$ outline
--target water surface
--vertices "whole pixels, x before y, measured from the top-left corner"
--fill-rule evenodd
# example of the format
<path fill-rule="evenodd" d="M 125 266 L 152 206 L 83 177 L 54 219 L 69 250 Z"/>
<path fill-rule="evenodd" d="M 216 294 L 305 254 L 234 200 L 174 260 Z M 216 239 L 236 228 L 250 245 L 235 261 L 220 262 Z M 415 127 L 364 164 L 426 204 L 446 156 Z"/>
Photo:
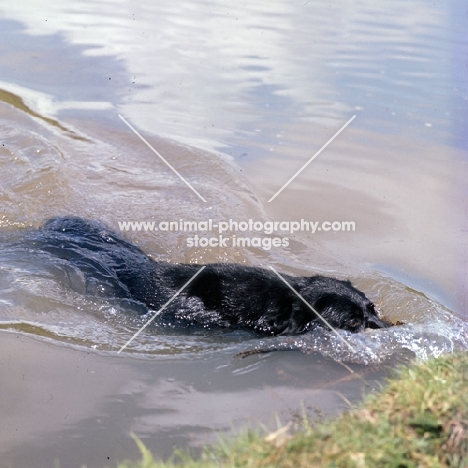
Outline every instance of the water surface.
<path fill-rule="evenodd" d="M 466 233 L 464 202 L 466 175 L 466 93 L 463 55 L 466 48 L 461 2 L 436 5 L 420 1 L 362 2 L 358 5 L 272 2 L 231 5 L 216 1 L 148 4 L 120 1 L 45 4 L 5 0 L 0 8 L 1 63 L 0 102 L 0 333 L 2 389 L 0 443 L 1 458 L 14 466 L 52 466 L 56 458 L 62 467 L 103 466 L 118 458 L 138 457 L 129 433 L 133 431 L 160 456 L 169 456 L 174 444 L 197 447 L 218 431 L 268 422 L 275 411 L 287 422 L 303 405 L 309 413 L 335 414 L 347 407 L 344 399 L 356 401 L 375 388 L 395 363 L 427 358 L 467 347 L 464 276 Z M 274 267 L 283 273 L 301 275 L 324 274 L 351 279 L 391 320 L 405 322 L 402 326 L 355 335 L 342 334 L 355 351 L 326 330 L 288 338 L 261 338 L 245 332 L 164 330 L 154 327 L 138 336 L 122 354 L 116 352 L 143 323 L 134 312 L 141 305 L 85 293 L 79 280 L 50 260 L 17 247 L 25 231 L 54 216 L 68 214 L 99 220 L 117 232 L 121 221 L 221 220 L 292 221 L 354 221 L 355 231 L 274 233 L 289 240 L 286 248 L 189 247 L 185 232 L 128 231 L 123 234 L 157 260 L 199 263 L 222 261 Z M 121 114 L 205 197 L 205 203 L 145 145 L 117 115 Z M 356 118 L 274 201 L 267 200 L 355 114 Z M 288 350 L 239 358 L 238 353 L 270 349 Z"/>

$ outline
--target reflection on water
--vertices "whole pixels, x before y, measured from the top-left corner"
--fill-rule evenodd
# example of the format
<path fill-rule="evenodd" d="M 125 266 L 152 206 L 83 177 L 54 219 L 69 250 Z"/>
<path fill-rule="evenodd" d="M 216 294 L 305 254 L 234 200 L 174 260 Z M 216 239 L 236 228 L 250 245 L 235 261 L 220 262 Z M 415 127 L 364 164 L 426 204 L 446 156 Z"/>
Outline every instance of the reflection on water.
<path fill-rule="evenodd" d="M 337 3 L 333 5 L 314 2 L 257 2 L 241 4 L 207 1 L 191 4 L 162 1 L 157 3 L 105 2 L 97 8 L 91 0 L 83 1 L 71 8 L 67 1 L 57 1 L 32 15 L 27 1 L 6 0 L 1 4 L 2 17 L 23 22 L 26 32 L 36 37 L 35 53 L 48 64 L 49 73 L 39 73 L 32 87 L 32 76 L 24 75 L 19 77 L 29 87 L 44 90 L 53 86 L 55 96 L 60 100 L 93 101 L 100 95 L 121 106 L 121 111 L 142 129 L 209 149 L 242 147 L 247 139 L 259 140 L 272 146 L 291 142 L 287 137 L 277 137 L 293 122 L 313 122 L 323 125 L 336 125 L 352 111 L 362 115 L 360 127 L 378 132 L 407 134 L 408 129 L 434 141 L 450 136 L 452 121 L 452 97 L 446 91 L 453 88 L 451 69 L 451 51 L 446 49 L 454 31 L 450 29 L 451 13 L 449 7 L 415 0 L 376 4 L 369 0 L 355 4 Z M 49 55 L 51 36 L 56 44 L 64 43 L 56 52 L 69 48 L 68 54 L 60 58 L 61 70 Z M 18 84 L 18 77 L 9 67 L 2 76 Z M 15 66 L 24 65 L 24 56 L 17 54 L 11 57 Z M 14 37 L 23 46 L 25 40 L 14 30 Z M 78 56 L 73 63 L 69 60 L 70 55 Z"/>

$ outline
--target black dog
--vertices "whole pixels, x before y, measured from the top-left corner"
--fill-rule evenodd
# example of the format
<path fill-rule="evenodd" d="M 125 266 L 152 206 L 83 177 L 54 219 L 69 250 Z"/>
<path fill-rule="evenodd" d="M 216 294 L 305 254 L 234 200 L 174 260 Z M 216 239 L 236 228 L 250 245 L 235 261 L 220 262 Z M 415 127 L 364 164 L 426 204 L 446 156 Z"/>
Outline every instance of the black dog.
<path fill-rule="evenodd" d="M 260 268 L 231 264 L 210 264 L 162 311 L 163 323 L 241 328 L 252 329 L 260 333 L 274 335 L 286 335 L 303 333 L 323 323 L 320 319 L 274 272 Z M 105 295 L 136 300 L 157 311 L 179 291 L 200 269 L 200 265 L 175 264 L 153 261 L 141 250 L 98 223 L 77 218 L 67 218 L 50 219 L 42 228 L 27 235 L 31 246 L 60 259 L 85 275 L 88 292 L 104 291 Z M 297 277 L 281 275 L 332 327 L 358 332 L 368 328 L 384 328 L 391 325 L 379 318 L 372 302 L 349 282 L 321 276 Z"/>

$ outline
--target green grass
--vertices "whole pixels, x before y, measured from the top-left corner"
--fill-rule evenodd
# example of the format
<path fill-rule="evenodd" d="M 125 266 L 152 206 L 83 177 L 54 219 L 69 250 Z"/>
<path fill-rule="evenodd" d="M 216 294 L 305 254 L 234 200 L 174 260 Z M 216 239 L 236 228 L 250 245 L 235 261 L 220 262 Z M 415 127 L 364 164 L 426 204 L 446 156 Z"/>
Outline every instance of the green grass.
<path fill-rule="evenodd" d="M 230 440 L 221 440 L 218 445 L 206 447 L 199 459 L 193 459 L 188 453 L 176 452 L 168 462 L 157 461 L 141 442 L 136 440 L 142 453 L 142 460 L 138 462 L 122 462 L 118 468 L 167 468 L 176 466 L 191 468 L 234 467 L 265 468 L 364 467 L 408 468 L 468 467 L 468 353 L 443 357 L 406 368 L 400 368 L 381 392 L 368 397 L 361 406 L 346 413 L 334 421 L 323 423 L 313 426 L 305 419 L 301 429 L 291 434 L 288 425 L 270 434 L 249 431 Z"/>

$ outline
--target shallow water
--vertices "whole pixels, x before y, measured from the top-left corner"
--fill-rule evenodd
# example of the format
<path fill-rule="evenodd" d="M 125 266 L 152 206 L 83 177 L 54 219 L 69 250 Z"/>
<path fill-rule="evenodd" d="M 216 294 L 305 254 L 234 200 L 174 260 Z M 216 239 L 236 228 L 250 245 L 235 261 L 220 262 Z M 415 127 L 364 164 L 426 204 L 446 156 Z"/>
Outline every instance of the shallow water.
<path fill-rule="evenodd" d="M 137 4 L 130 2 L 58 2 L 40 8 L 20 0 L 5 0 L 1 5 L 0 160 L 0 380 L 2 384 L 0 443 L 1 460 L 14 466 L 52 466 L 56 457 L 62 467 L 101 466 L 118 458 L 138 456 L 129 431 L 133 431 L 161 456 L 170 455 L 173 444 L 196 446 L 213 438 L 213 432 L 269 421 L 275 411 L 286 421 L 302 406 L 333 415 L 347 407 L 343 399 L 356 401 L 379 384 L 393 365 L 468 348 L 465 281 L 466 237 L 466 100 L 462 62 L 466 48 L 461 2 L 445 6 L 416 1 L 326 5 L 254 2 L 247 5 L 227 5 L 220 2 Z M 108 298 L 103 284 L 95 283 L 94 295 L 87 294 L 83 279 L 65 266 L 15 244 L 29 227 L 36 227 L 50 217 L 70 214 L 98 220 L 117 232 L 123 221 L 229 221 L 354 221 L 355 231 L 254 232 L 227 230 L 228 247 L 188 246 L 193 234 L 179 231 L 129 231 L 121 233 L 157 260 L 198 263 L 223 261 L 275 267 L 278 271 L 296 275 L 324 274 L 349 279 L 375 302 L 387 318 L 404 325 L 353 335 L 320 330 L 297 337 L 260 338 L 246 332 L 210 330 L 171 330 L 154 325 L 139 336 L 119 355 L 118 351 L 144 323 L 140 304 Z M 356 118 L 276 199 L 268 201 L 354 114 Z M 232 247 L 234 237 L 287 239 L 288 247 Z M 119 118 L 119 114 L 134 126 L 207 201 L 203 201 Z M 218 237 L 218 232 L 199 231 L 199 236 Z M 266 349 L 296 351 L 263 354 Z"/>

